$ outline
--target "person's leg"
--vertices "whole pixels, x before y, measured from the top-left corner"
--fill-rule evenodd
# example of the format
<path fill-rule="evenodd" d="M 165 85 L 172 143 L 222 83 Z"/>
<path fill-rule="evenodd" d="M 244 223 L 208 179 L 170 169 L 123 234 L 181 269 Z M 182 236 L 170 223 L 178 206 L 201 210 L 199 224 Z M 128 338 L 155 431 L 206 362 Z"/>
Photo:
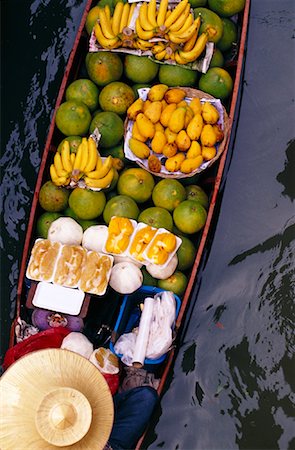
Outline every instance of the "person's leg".
<path fill-rule="evenodd" d="M 152 414 L 154 408 L 158 400 L 158 394 L 154 388 L 147 386 L 141 386 L 119 393 L 114 396 L 115 414 L 114 423 L 109 442 L 114 450 L 125 449 L 132 449 L 144 431 L 147 424 Z"/>

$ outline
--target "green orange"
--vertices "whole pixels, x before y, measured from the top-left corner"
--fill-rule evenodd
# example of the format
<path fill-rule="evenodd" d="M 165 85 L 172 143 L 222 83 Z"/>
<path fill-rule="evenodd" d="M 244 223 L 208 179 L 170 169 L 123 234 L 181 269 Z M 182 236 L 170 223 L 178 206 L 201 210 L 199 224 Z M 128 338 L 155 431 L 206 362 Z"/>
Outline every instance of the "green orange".
<path fill-rule="evenodd" d="M 159 207 L 148 207 L 139 214 L 138 218 L 138 222 L 142 222 L 153 227 L 158 228 L 164 228 L 172 232 L 173 226 L 173 220 L 172 216 L 169 211 L 163 208 Z"/>
<path fill-rule="evenodd" d="M 224 17 L 226 18 L 222 18 L 223 26 L 223 33 L 221 39 L 218 41 L 217 46 L 222 52 L 224 52 L 228 50 L 232 47 L 234 43 L 238 43 L 237 42 L 238 37 L 237 26 L 234 21 L 229 18 Z"/>
<path fill-rule="evenodd" d="M 192 241 L 187 237 L 183 236 L 181 236 L 182 242 L 180 246 L 177 251 L 178 263 L 177 269 L 181 271 L 183 271 L 187 270 L 191 268 L 194 262 L 196 254 L 196 248 Z"/>
<path fill-rule="evenodd" d="M 129 106 L 133 103 L 135 99 L 135 95 L 133 90 L 130 86 L 123 82 L 119 81 L 115 81 L 110 83 L 104 87 L 101 91 L 99 95 L 99 103 L 101 107 L 104 111 L 109 111 L 114 112 L 120 115 L 125 114 Z"/>
<path fill-rule="evenodd" d="M 70 147 L 70 152 L 72 153 L 76 153 L 79 146 L 82 141 L 82 137 L 80 136 L 68 136 L 62 140 L 59 144 L 57 150 L 60 154 L 64 141 L 68 140 Z"/>
<path fill-rule="evenodd" d="M 214 67 L 209 69 L 206 73 L 202 75 L 199 81 L 199 89 L 207 93 L 212 95 L 214 97 L 224 100 L 229 97 L 233 89 L 233 81 L 230 74 L 225 69 L 218 67 Z"/>
<path fill-rule="evenodd" d="M 198 77 L 198 72 L 194 70 L 189 69 L 174 65 L 165 64 L 161 64 L 159 70 L 158 77 L 160 83 L 168 85 L 169 87 L 178 86 L 185 86 L 192 87 L 196 85 Z"/>
<path fill-rule="evenodd" d="M 163 179 L 157 183 L 154 188 L 152 194 L 152 199 L 155 206 L 162 207 L 170 211 L 174 211 L 175 207 L 179 205 L 179 203 L 186 199 L 186 192 L 184 187 L 178 180 L 174 179 Z"/>
<path fill-rule="evenodd" d="M 79 219 L 87 220 L 91 220 L 95 219 L 101 215 L 104 209 L 106 203 L 106 199 L 105 195 L 103 191 L 94 191 L 77 187 L 71 193 L 69 197 L 69 206 Z"/>
<path fill-rule="evenodd" d="M 67 87 L 65 95 L 66 95 L 66 100 L 74 100 L 83 102 L 87 106 L 91 112 L 95 110 L 98 106 L 98 102 L 99 90 L 95 83 L 88 79 L 78 79 L 74 81 Z"/>
<path fill-rule="evenodd" d="M 38 198 L 40 206 L 46 211 L 51 212 L 59 212 L 67 208 L 70 191 L 63 187 L 58 187 L 51 181 L 47 181 L 42 185 L 40 189 Z"/>
<path fill-rule="evenodd" d="M 174 223 L 178 229 L 184 233 L 189 234 L 193 234 L 199 231 L 204 227 L 207 217 L 207 213 L 204 207 L 199 203 L 192 200 L 185 200 L 177 206 L 173 212 L 173 217 Z"/>
<path fill-rule="evenodd" d="M 149 83 L 154 80 L 158 73 L 159 69 L 159 65 L 146 56 L 139 56 L 135 55 L 127 54 L 124 61 L 124 72 L 126 77 L 134 83 Z"/>
<path fill-rule="evenodd" d="M 219 15 L 225 17 L 229 17 L 234 15 L 240 12 L 244 9 L 245 5 L 245 0 L 208 0 L 208 4 L 209 8 L 216 12 Z"/>
<path fill-rule="evenodd" d="M 106 224 L 108 224 L 113 216 L 125 217 L 136 220 L 139 214 L 139 210 L 138 206 L 135 201 L 131 198 L 125 195 L 115 195 L 107 201 L 103 213 L 103 218 Z"/>
<path fill-rule="evenodd" d="M 124 170 L 120 175 L 117 185 L 117 189 L 119 194 L 126 195 L 130 197 L 138 203 L 143 203 L 151 198 L 155 183 L 153 176 L 148 172 L 141 168 L 130 168 Z"/>
<path fill-rule="evenodd" d="M 183 295 L 186 289 L 188 283 L 188 279 L 186 275 L 181 272 L 177 270 L 168 278 L 163 280 L 158 280 L 158 287 L 165 290 L 174 292 L 174 293 L 180 297 Z"/>
<path fill-rule="evenodd" d="M 115 146 L 122 140 L 124 133 L 124 125 L 123 121 L 119 115 L 113 112 L 102 111 L 95 114 L 92 119 L 89 128 L 89 134 L 93 133 L 96 128 L 98 129 L 101 135 L 100 145 L 104 148 L 109 148 Z"/>
<path fill-rule="evenodd" d="M 199 15 L 201 19 L 200 33 L 206 32 L 208 35 L 209 41 L 217 43 L 221 37 L 223 32 L 223 24 L 221 18 L 213 11 L 204 7 L 194 8 L 194 15 L 196 19 Z"/>
<path fill-rule="evenodd" d="M 61 104 L 57 110 L 56 114 L 55 121 L 57 127 L 63 134 L 67 136 L 76 135 L 83 136 L 87 134 L 91 120 L 91 116 L 90 112 L 88 108 L 84 103 L 77 101 L 70 100 L 65 102 Z"/>
<path fill-rule="evenodd" d="M 110 52 L 103 52 L 92 52 L 87 54 L 85 62 L 86 64 L 86 69 L 89 77 L 96 85 L 100 86 L 104 86 L 111 82 L 115 81 L 120 79 L 123 73 L 123 64 L 121 59 L 116 53 Z"/>

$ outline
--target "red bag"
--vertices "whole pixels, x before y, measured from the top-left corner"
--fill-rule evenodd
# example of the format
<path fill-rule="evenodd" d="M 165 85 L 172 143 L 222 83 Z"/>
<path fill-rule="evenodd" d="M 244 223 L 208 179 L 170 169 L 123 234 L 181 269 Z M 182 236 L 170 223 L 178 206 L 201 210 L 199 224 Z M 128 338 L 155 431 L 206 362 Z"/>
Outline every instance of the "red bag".
<path fill-rule="evenodd" d="M 63 339 L 72 331 L 68 329 L 63 327 L 59 327 L 55 328 L 51 328 L 40 332 L 34 335 L 32 335 L 23 341 L 18 343 L 9 349 L 7 351 L 4 358 L 3 365 L 3 369 L 6 370 L 10 365 L 16 361 L 21 357 L 33 351 L 49 348 L 58 348 L 61 346 Z"/>

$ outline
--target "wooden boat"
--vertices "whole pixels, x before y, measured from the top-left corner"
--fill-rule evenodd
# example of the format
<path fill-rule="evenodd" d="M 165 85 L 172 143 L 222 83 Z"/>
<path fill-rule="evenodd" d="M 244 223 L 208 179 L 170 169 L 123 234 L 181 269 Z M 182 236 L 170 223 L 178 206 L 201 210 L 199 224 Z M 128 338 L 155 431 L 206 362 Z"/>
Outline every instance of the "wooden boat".
<path fill-rule="evenodd" d="M 25 240 L 20 268 L 17 292 L 15 318 L 11 326 L 10 341 L 10 347 L 15 346 L 15 327 L 19 318 L 26 316 L 27 289 L 25 282 L 25 277 L 28 259 L 35 237 L 35 228 L 37 219 L 41 212 L 38 197 L 41 186 L 48 178 L 48 169 L 55 151 L 62 137 L 55 125 L 55 118 L 56 112 L 64 98 L 66 88 L 77 76 L 88 49 L 88 36 L 85 31 L 85 23 L 88 12 L 96 3 L 91 0 L 88 0 L 82 18 L 78 31 L 66 68 L 58 95 L 41 162 L 30 213 Z M 235 57 L 230 62 L 227 68 L 233 77 L 234 83 L 233 92 L 226 106 L 229 118 L 229 131 L 225 148 L 220 158 L 202 177 L 202 182 L 210 188 L 210 202 L 207 220 L 197 243 L 197 251 L 194 264 L 190 272 L 188 285 L 182 300 L 180 309 L 175 326 L 176 343 L 177 343 L 177 335 L 182 324 L 189 303 L 192 299 L 191 295 L 196 279 L 199 267 L 206 245 L 208 233 L 213 220 L 215 207 L 224 170 L 229 146 L 236 125 L 245 53 L 250 0 L 246 0 L 243 12 L 238 16 L 239 36 L 239 44 Z M 159 393 L 161 395 L 177 349 L 177 344 L 170 351 L 164 362 L 159 368 L 157 373 L 160 378 Z M 144 438 L 143 435 L 136 448 L 140 449 Z M 114 312 L 114 320 L 117 312 Z"/>

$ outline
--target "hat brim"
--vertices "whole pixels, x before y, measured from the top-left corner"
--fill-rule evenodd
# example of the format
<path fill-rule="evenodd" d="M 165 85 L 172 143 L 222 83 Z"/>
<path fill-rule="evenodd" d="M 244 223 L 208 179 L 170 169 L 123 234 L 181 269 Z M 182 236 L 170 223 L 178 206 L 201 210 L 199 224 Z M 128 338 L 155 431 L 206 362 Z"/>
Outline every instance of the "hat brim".
<path fill-rule="evenodd" d="M 51 390 L 66 387 L 74 389 L 82 393 L 91 405 L 92 413 L 92 420 L 88 431 L 81 440 L 70 446 L 63 446 L 62 449 L 88 450 L 103 449 L 110 435 L 114 417 L 114 409 L 112 396 L 108 385 L 103 376 L 93 364 L 79 354 L 63 349 L 47 349 L 33 352 L 19 359 L 3 374 L 0 380 L 0 395 L 1 409 L 6 412 L 0 415 L 0 448 L 4 450 L 12 448 L 23 449 L 52 449 L 57 447 L 44 440 L 38 432 L 35 421 L 39 406 L 42 400 Z"/>

